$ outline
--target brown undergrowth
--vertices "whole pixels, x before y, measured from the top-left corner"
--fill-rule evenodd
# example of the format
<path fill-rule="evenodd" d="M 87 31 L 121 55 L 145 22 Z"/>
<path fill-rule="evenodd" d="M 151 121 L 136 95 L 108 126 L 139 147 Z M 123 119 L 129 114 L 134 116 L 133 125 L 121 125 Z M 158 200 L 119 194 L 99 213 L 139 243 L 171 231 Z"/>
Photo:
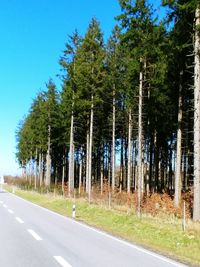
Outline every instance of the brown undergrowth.
<path fill-rule="evenodd" d="M 141 212 L 144 214 L 149 215 L 153 217 L 173 217 L 178 219 L 183 218 L 184 206 L 185 201 L 185 210 L 186 218 L 189 219 L 192 217 L 192 213 L 193 197 L 192 190 L 188 190 L 187 192 L 182 193 L 181 202 L 179 207 L 177 208 L 174 207 L 173 196 L 166 192 L 162 193 L 158 193 L 144 194 L 141 197 Z M 129 193 L 118 189 L 118 188 L 113 191 L 111 189 L 108 185 L 109 184 L 104 181 L 102 191 L 99 185 L 93 185 L 91 193 L 91 202 L 102 206 L 129 213 L 132 212 L 137 212 L 138 202 L 138 196 L 137 192 Z M 16 186 L 24 190 L 34 190 L 34 183 L 30 180 L 23 179 L 18 177 L 13 178 L 9 176 L 6 180 L 7 183 L 13 186 Z M 63 195 L 62 188 L 61 184 L 57 184 L 48 189 L 44 186 L 40 187 L 37 186 L 36 190 L 40 193 L 46 193 L 51 192 L 55 195 Z M 71 198 L 88 200 L 88 196 L 83 186 L 75 189 L 70 195 Z M 67 184 L 65 184 L 64 191 L 64 196 L 69 197 L 68 189 Z"/>

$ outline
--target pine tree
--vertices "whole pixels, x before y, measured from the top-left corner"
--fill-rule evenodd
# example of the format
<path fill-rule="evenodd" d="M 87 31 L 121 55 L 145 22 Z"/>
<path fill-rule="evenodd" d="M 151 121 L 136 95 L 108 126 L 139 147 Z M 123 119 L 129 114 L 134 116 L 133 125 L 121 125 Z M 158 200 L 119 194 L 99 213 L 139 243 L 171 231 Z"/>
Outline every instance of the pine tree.
<path fill-rule="evenodd" d="M 81 112 L 84 112 L 88 127 L 87 128 L 87 148 L 86 155 L 87 153 L 86 172 L 86 187 L 88 191 L 89 202 L 91 198 L 92 171 L 92 159 L 93 137 L 94 112 L 98 104 L 102 101 L 100 95 L 103 89 L 104 73 L 104 64 L 105 54 L 103 46 L 103 39 L 99 24 L 96 19 L 92 19 L 87 32 L 82 42 L 77 51 L 76 60 L 76 70 L 75 79 L 77 87 L 77 105 L 79 105 Z"/>
<path fill-rule="evenodd" d="M 63 68 L 67 73 L 67 77 L 64 77 L 63 85 L 65 89 L 63 91 L 63 101 L 64 99 L 64 94 L 71 94 L 70 98 L 71 100 L 71 109 L 70 130 L 70 135 L 69 156 L 69 164 L 68 185 L 68 194 L 70 195 L 74 190 L 74 149 L 75 151 L 74 144 L 74 105 L 76 89 L 75 77 L 76 67 L 75 59 L 77 50 L 79 45 L 80 45 L 81 39 L 79 36 L 77 31 L 75 31 L 75 33 L 71 36 L 69 41 L 66 45 L 66 48 L 64 52 L 64 56 L 62 57 L 61 58 L 60 63 Z M 64 103 L 62 104 L 65 104 L 65 100 Z M 66 106 L 65 109 L 66 111 Z"/>
<path fill-rule="evenodd" d="M 58 99 L 58 95 L 56 89 L 56 87 L 52 80 L 48 80 L 50 81 L 46 84 L 48 90 L 45 94 L 45 98 L 46 102 L 45 101 L 46 109 L 46 119 L 47 139 L 47 143 L 46 164 L 46 174 L 45 185 L 50 188 L 51 182 L 52 166 L 53 168 L 53 175 L 54 179 L 57 179 L 56 174 L 56 161 L 57 163 L 56 153 L 58 141 L 58 135 L 57 135 L 59 128 L 60 121 L 59 116 L 60 116 L 59 112 Z"/>
<path fill-rule="evenodd" d="M 193 71 L 192 63 L 195 62 L 194 71 L 194 121 L 193 125 L 194 129 L 194 178 L 194 195 L 193 220 L 199 220 L 200 207 L 199 172 L 200 168 L 199 163 L 200 154 L 199 156 L 199 116 L 198 112 L 199 108 L 199 83 L 198 79 L 199 75 L 199 58 L 198 54 L 199 46 L 199 34 L 197 29 L 199 24 L 198 11 L 198 1 L 194 0 L 189 1 L 181 0 L 176 1 L 163 1 L 165 5 L 168 5 L 171 9 L 170 17 L 175 18 L 176 22 L 172 31 L 172 37 L 175 41 L 174 43 L 176 48 L 177 64 L 179 68 L 179 72 L 177 76 L 179 76 L 179 90 L 181 87 L 181 91 L 179 95 L 179 102 L 187 103 L 189 100 L 193 104 L 192 96 L 189 99 L 190 93 L 190 85 L 193 79 L 191 72 Z M 182 110 L 179 107 L 178 135 L 177 133 L 177 161 L 176 168 L 175 191 L 175 205 L 176 207 L 180 204 L 181 187 L 181 162 L 181 144 L 182 140 L 180 140 L 181 136 L 180 119 Z M 187 106 L 182 106 L 183 112 L 185 112 L 192 115 Z M 191 143 L 190 139 L 192 136 L 186 133 L 182 133 L 189 137 L 188 138 L 187 143 Z M 193 40 L 195 40 L 194 47 L 194 53 L 192 50 L 192 46 Z M 189 59 L 188 55 L 194 54 L 194 58 Z M 187 185 L 187 181 L 183 185 L 185 189 Z M 190 69 L 189 76 L 188 73 L 188 65 Z M 195 19 L 195 25 L 193 25 L 194 17 Z M 187 129 L 187 131 L 191 131 L 193 129 Z M 184 156 L 189 158 L 189 154 Z M 193 28 L 195 30 L 193 35 Z M 196 10 L 196 16 L 194 15 Z"/>
<path fill-rule="evenodd" d="M 107 54 L 106 58 L 107 58 L 106 62 L 107 72 L 107 79 L 108 83 L 107 85 L 108 89 L 107 96 L 109 96 L 110 102 L 112 102 L 112 119 L 111 117 L 112 125 L 112 147 L 111 151 L 112 177 L 112 190 L 114 191 L 116 184 L 115 176 L 116 160 L 116 115 L 118 107 L 117 106 L 117 102 L 119 101 L 120 97 L 120 89 L 121 91 L 123 86 L 124 70 L 124 51 L 121 45 L 120 40 L 120 33 L 121 35 L 120 29 L 117 25 L 113 31 L 111 36 L 107 43 Z"/>
<path fill-rule="evenodd" d="M 147 94 L 145 91 L 145 86 L 149 85 L 151 94 L 151 102 L 154 95 L 155 89 L 151 91 L 152 84 L 157 82 L 156 90 L 158 91 L 158 79 L 161 79 L 162 74 L 158 75 L 154 68 L 157 67 L 157 60 L 160 60 L 160 51 L 156 45 L 161 40 L 164 33 L 163 27 L 155 23 L 151 8 L 146 1 L 136 1 L 133 3 L 125 0 L 121 0 L 120 3 L 123 13 L 117 18 L 121 21 L 121 25 L 124 30 L 122 37 L 122 42 L 127 44 L 127 49 L 130 58 L 128 66 L 129 76 L 129 87 L 131 92 L 130 96 L 136 96 L 136 91 L 139 99 L 138 106 L 138 161 L 137 159 L 138 167 L 138 202 L 140 202 L 140 196 L 144 191 L 144 178 L 143 174 L 144 154 L 144 129 L 145 123 L 143 113 L 144 104 L 143 103 L 143 94 Z M 138 203 L 138 213 L 140 213 L 140 203 Z M 159 70 L 162 71 L 163 67 Z"/>

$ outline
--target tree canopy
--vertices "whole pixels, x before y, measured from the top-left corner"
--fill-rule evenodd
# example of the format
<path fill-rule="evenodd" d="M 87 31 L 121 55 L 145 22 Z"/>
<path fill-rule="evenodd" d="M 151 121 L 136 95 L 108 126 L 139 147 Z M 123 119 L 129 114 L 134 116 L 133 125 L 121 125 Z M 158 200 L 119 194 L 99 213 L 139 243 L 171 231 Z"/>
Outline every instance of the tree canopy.
<path fill-rule="evenodd" d="M 71 178 L 75 188 L 80 186 L 87 187 L 88 171 L 91 175 L 91 186 L 98 185 L 102 187 L 104 183 L 112 184 L 113 190 L 126 190 L 136 192 L 142 184 L 142 193 L 147 195 L 156 192 L 166 192 L 174 198 L 174 192 L 185 192 L 194 188 L 195 194 L 200 195 L 200 188 L 194 174 L 195 168 L 193 164 L 200 155 L 193 147 L 195 121 L 193 119 L 197 107 L 194 101 L 196 93 L 200 89 L 195 81 L 200 76 L 198 65 L 200 45 L 199 40 L 199 2 L 195 0 L 163 0 L 163 7 L 166 13 L 165 19 L 160 20 L 159 15 L 146 0 L 119 0 L 122 14 L 116 14 L 116 25 L 109 38 L 105 43 L 100 24 L 96 18 L 92 18 L 85 35 L 81 37 L 76 30 L 67 40 L 63 54 L 60 58 L 62 88 L 59 93 L 53 81 L 49 80 L 44 91 L 40 92 L 33 101 L 28 115 L 19 125 L 17 132 L 17 159 L 23 168 L 32 161 L 43 167 L 41 171 L 45 181 L 46 161 L 46 155 L 50 152 L 51 162 L 51 179 L 53 183 L 67 183 Z M 196 204 L 194 209 L 200 209 L 200 203 Z M 177 170 L 180 169 L 179 176 L 175 179 Z M 194 219 L 200 221 L 200 213 Z M 181 184 L 180 188 L 176 191 L 177 184 Z M 198 203 L 200 197 L 193 199 Z M 179 156 L 181 165 L 176 160 Z M 141 136 L 138 128 L 142 128 Z M 138 109 L 141 102 L 143 107 Z M 68 167 L 72 172 L 67 172 Z M 139 154 L 142 160 L 138 159 Z M 138 175 L 141 170 L 142 174 Z"/>

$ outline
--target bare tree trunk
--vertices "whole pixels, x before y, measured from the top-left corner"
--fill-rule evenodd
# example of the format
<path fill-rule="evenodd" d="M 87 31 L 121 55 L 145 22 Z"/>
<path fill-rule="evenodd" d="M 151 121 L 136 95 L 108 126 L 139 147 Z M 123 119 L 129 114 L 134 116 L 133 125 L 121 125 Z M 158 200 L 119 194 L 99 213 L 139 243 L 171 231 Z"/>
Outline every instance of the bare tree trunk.
<path fill-rule="evenodd" d="M 101 190 L 101 196 L 103 193 L 103 182 L 104 168 L 104 144 L 102 144 L 101 147 L 101 155 L 100 170 L 100 183 L 101 185 L 100 184 Z"/>
<path fill-rule="evenodd" d="M 40 151 L 39 158 L 39 180 L 40 188 L 42 186 L 43 182 L 43 155 Z"/>
<path fill-rule="evenodd" d="M 35 161 L 35 171 L 34 184 L 34 189 L 36 190 L 37 186 L 37 182 L 38 172 L 37 166 L 38 168 L 37 163 L 37 156 L 38 152 L 37 154 L 37 149 L 36 147 Z"/>
<path fill-rule="evenodd" d="M 110 193 L 111 179 L 111 160 L 110 153 L 111 155 L 110 151 L 110 147 L 108 142 L 107 146 L 108 148 L 108 159 L 107 157 L 108 161 L 107 167 L 108 169 L 107 168 L 108 172 L 108 189 Z"/>
<path fill-rule="evenodd" d="M 132 148 L 132 118 L 131 109 L 129 109 L 129 115 L 128 132 L 128 166 L 127 183 L 127 192 L 130 193 L 131 176 L 131 164 Z"/>
<path fill-rule="evenodd" d="M 93 98 L 93 94 L 91 97 L 91 108 L 90 121 L 90 125 L 89 142 L 89 158 L 88 162 L 89 160 L 88 169 L 88 194 L 89 204 L 91 201 L 91 194 L 92 178 L 92 153 L 93 137 L 93 117 L 94 113 L 92 112 L 94 112 L 93 108 L 94 110 Z"/>
<path fill-rule="evenodd" d="M 82 188 L 83 192 L 85 192 L 86 180 L 86 153 L 83 147 L 82 156 Z"/>
<path fill-rule="evenodd" d="M 51 127 L 52 126 L 48 125 L 48 146 L 46 158 L 46 180 L 45 178 L 46 186 L 49 187 L 50 187 L 51 183 L 51 158 L 50 154 L 51 138 Z"/>
<path fill-rule="evenodd" d="M 89 144 L 90 140 L 89 136 L 90 138 L 89 134 L 89 130 L 87 127 L 87 138 L 86 143 L 87 141 L 86 148 L 86 193 L 88 193 L 89 183 Z M 89 128 L 89 124 L 88 122 L 88 126 Z"/>
<path fill-rule="evenodd" d="M 55 166 L 54 173 L 54 185 L 58 186 L 57 185 L 58 179 L 58 170 L 57 166 Z"/>
<path fill-rule="evenodd" d="M 115 127 L 116 113 L 115 115 L 116 111 L 116 105 L 115 90 L 115 86 L 114 84 L 113 95 L 113 111 L 112 128 L 112 191 L 114 191 L 115 187 L 115 157 L 116 159 L 115 152 Z"/>
<path fill-rule="evenodd" d="M 22 178 L 25 179 L 26 179 L 26 160 L 25 163 L 23 160 L 22 162 Z"/>
<path fill-rule="evenodd" d="M 157 131 L 155 131 L 154 141 L 155 145 L 155 164 L 154 162 L 155 168 L 155 177 L 154 179 L 155 183 L 154 187 L 156 192 L 159 192 L 160 188 L 159 181 L 159 170 L 160 154 L 160 150 L 159 139 Z"/>
<path fill-rule="evenodd" d="M 26 173 L 25 171 L 26 175 L 26 181 L 28 181 L 28 160 L 26 159 L 25 163 Z"/>
<path fill-rule="evenodd" d="M 32 150 L 31 152 L 31 157 L 29 161 L 29 185 L 33 184 L 32 183 L 32 173 L 33 175 L 32 164 L 33 159 L 32 156 Z"/>
<path fill-rule="evenodd" d="M 69 160 L 69 165 L 68 186 L 68 192 L 69 196 L 70 196 L 74 189 L 74 115 L 73 111 L 74 103 L 74 94 L 73 96 L 72 111 L 71 115 L 71 119 L 70 134 L 70 141 Z"/>
<path fill-rule="evenodd" d="M 119 183 L 120 193 L 122 192 L 123 179 L 124 165 L 123 167 L 124 157 L 124 151 L 123 153 L 124 148 L 123 139 L 123 135 L 121 138 L 121 147 L 120 151 L 121 149 L 120 154 L 120 179 Z"/>
<path fill-rule="evenodd" d="M 126 189 L 127 187 L 127 161 L 128 163 L 127 156 L 127 142 L 128 144 L 127 140 L 126 131 L 124 131 L 124 156 L 123 160 L 124 158 L 123 164 L 124 168 L 123 177 L 123 189 Z"/>
<path fill-rule="evenodd" d="M 170 146 L 169 157 L 169 190 L 172 191 L 173 189 L 173 173 L 172 169 L 173 170 L 172 166 L 173 154 L 173 144 L 172 146 L 173 142 L 173 137 L 171 136 L 170 144 L 169 148 Z"/>
<path fill-rule="evenodd" d="M 176 150 L 177 154 L 176 159 L 176 163 L 175 182 L 175 188 L 174 205 L 177 209 L 179 206 L 181 195 L 181 168 L 182 150 L 182 145 L 181 147 L 182 139 L 182 81 L 183 71 L 181 71 L 180 74 L 179 94 L 178 113 L 178 121 L 177 140 L 177 146 Z"/>
<path fill-rule="evenodd" d="M 195 35 L 195 42 L 194 47 L 195 57 L 194 78 L 194 192 L 193 213 L 193 220 L 195 221 L 199 221 L 200 219 L 200 101 L 200 55 L 199 57 L 200 49 L 200 40 L 199 31 L 197 28 L 200 24 L 200 4 L 197 5 L 195 18 L 196 16 Z"/>
<path fill-rule="evenodd" d="M 66 170 L 65 161 L 65 149 L 64 151 L 63 158 L 63 162 L 62 175 L 62 193 L 64 197 L 64 189 L 65 175 L 65 168 Z"/>
<path fill-rule="evenodd" d="M 153 178 L 152 180 L 153 174 L 153 145 L 154 141 L 153 134 L 151 134 L 150 139 L 150 149 L 149 162 L 150 160 L 149 165 L 149 185 L 150 193 L 152 193 L 154 188 L 153 185 Z"/>
<path fill-rule="evenodd" d="M 39 154 L 39 163 L 38 168 L 39 182 L 39 187 L 41 187 L 41 151 Z"/>
<path fill-rule="evenodd" d="M 79 173 L 79 195 L 81 193 L 82 179 L 82 148 L 81 146 L 80 153 L 80 158 Z"/>
<path fill-rule="evenodd" d="M 141 213 L 141 195 L 142 187 L 141 189 L 143 176 L 142 163 L 142 131 L 142 106 L 143 88 L 143 75 L 142 71 L 140 71 L 139 80 L 139 110 L 138 127 L 138 205 L 137 209 L 138 217 L 140 217 Z"/>
<path fill-rule="evenodd" d="M 136 162 L 136 142 L 134 139 L 133 143 L 132 156 L 132 168 L 133 184 L 133 190 L 136 191 L 137 189 L 137 182 L 136 167 L 137 169 Z"/>

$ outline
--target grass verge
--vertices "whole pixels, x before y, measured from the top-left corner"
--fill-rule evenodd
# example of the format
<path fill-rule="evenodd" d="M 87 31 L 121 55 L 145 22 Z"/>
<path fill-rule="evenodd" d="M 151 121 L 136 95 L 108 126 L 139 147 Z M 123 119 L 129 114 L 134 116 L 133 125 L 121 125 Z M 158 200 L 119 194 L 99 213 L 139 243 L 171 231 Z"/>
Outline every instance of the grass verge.
<path fill-rule="evenodd" d="M 76 219 L 101 229 L 114 235 L 143 246 L 157 252 L 178 260 L 192 266 L 200 266 L 200 224 L 196 223 L 188 222 L 187 229 L 184 233 L 182 230 L 180 221 L 143 217 L 140 219 L 134 214 L 128 214 L 92 204 L 89 204 L 83 200 L 76 200 Z M 17 189 L 15 194 L 25 199 L 63 215 L 71 217 L 72 213 L 72 205 L 75 203 L 73 199 L 65 199 L 59 196 L 55 196 L 52 194 L 41 194 L 30 191 L 25 191 Z"/>

